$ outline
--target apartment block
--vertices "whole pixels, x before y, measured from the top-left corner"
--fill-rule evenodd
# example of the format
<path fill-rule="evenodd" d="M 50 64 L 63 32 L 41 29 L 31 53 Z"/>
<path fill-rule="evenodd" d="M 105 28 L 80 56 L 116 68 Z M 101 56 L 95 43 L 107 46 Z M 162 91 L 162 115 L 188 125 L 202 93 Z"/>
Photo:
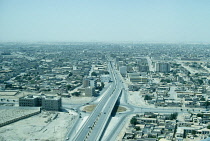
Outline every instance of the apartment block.
<path fill-rule="evenodd" d="M 60 111 L 62 106 L 62 102 L 60 97 L 55 96 L 51 96 L 39 95 L 38 96 L 32 95 L 27 95 L 27 96 L 19 98 L 19 106 L 24 107 L 43 107 L 41 108 L 45 110 L 56 111 Z"/>

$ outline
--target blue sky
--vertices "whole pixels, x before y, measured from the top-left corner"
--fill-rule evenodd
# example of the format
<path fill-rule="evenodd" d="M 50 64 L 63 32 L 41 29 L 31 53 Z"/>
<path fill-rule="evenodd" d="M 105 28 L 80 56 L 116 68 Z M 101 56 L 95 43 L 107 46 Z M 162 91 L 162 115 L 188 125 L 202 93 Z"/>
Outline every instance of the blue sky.
<path fill-rule="evenodd" d="M 117 41 L 162 42 L 188 42 L 192 43 L 199 42 L 210 43 L 210 0 L 102 0 L 32 0 L 0 0 L 0 41 L 71 41 L 109 41 L 113 42 Z"/>

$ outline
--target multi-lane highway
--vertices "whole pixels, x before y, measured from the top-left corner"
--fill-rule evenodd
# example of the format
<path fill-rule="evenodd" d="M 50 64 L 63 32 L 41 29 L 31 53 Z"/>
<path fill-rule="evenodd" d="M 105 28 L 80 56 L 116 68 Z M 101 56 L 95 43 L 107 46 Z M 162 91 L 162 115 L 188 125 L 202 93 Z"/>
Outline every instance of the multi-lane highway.
<path fill-rule="evenodd" d="M 110 117 L 112 111 L 122 91 L 122 87 L 121 85 L 122 81 L 121 79 L 115 71 L 115 69 L 113 69 L 113 65 L 111 62 L 109 63 L 110 75 L 113 81 L 109 88 L 107 89 L 103 95 L 103 96 L 94 110 L 77 133 L 73 140 L 78 141 L 82 141 L 86 140 L 89 141 L 93 141 L 100 140 L 101 135 L 103 132 Z"/>

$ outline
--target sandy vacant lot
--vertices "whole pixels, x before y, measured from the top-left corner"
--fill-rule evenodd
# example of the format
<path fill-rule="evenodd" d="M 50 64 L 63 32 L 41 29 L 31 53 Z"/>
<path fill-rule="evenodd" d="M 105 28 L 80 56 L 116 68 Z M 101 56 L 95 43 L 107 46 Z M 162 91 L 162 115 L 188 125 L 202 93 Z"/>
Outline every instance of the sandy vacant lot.
<path fill-rule="evenodd" d="M 14 123 L 0 128 L 0 141 L 30 141 L 34 140 L 49 141 L 60 141 L 64 139 L 68 128 L 74 123 L 75 117 L 74 113 L 54 112 L 43 112 L 39 114 L 34 116 Z"/>
<path fill-rule="evenodd" d="M 136 91 L 132 92 L 134 91 L 129 91 L 128 94 L 128 102 L 132 104 L 133 105 L 143 107 L 154 107 L 154 105 L 149 105 L 149 104 L 145 102 L 144 97 L 143 98 L 139 91 Z"/>
<path fill-rule="evenodd" d="M 64 103 L 75 104 L 81 104 L 89 102 L 94 98 L 92 97 L 72 97 L 70 98 L 62 98 L 62 102 Z"/>

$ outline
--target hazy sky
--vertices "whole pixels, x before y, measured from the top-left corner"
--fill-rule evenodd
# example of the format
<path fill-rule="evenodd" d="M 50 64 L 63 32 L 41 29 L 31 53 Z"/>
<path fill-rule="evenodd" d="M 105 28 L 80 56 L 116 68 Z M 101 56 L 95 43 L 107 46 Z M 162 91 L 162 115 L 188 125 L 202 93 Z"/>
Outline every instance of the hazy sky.
<path fill-rule="evenodd" d="M 40 0 L 0 0 L 0 41 L 132 41 L 155 42 L 206 42 L 210 43 L 210 0 L 102 0 Z"/>

